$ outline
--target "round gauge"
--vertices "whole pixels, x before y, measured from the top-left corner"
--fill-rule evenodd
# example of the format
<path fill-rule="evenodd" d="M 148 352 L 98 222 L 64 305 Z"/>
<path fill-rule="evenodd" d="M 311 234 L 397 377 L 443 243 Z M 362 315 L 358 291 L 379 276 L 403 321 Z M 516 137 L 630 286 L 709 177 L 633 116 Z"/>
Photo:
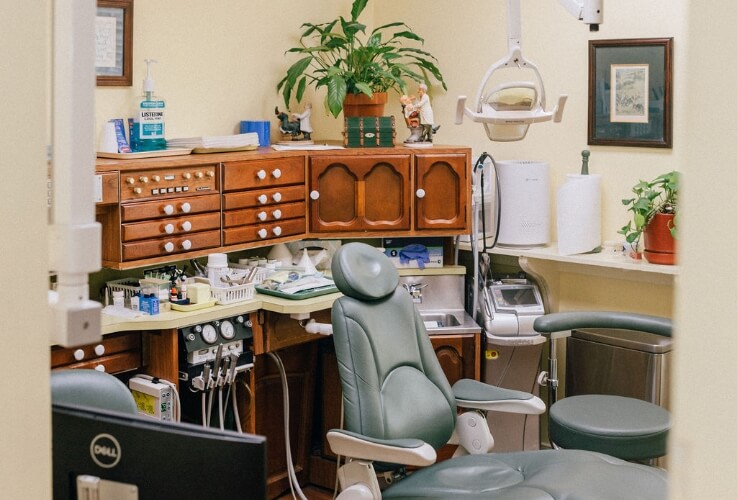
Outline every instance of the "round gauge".
<path fill-rule="evenodd" d="M 217 332 L 215 328 L 212 324 L 207 324 L 203 326 L 201 334 L 204 341 L 209 344 L 214 344 L 217 340 L 218 336 Z"/>
<path fill-rule="evenodd" d="M 233 323 L 229 320 L 223 320 L 220 324 L 220 333 L 224 339 L 229 340 L 233 339 L 235 335 L 235 329 Z"/>

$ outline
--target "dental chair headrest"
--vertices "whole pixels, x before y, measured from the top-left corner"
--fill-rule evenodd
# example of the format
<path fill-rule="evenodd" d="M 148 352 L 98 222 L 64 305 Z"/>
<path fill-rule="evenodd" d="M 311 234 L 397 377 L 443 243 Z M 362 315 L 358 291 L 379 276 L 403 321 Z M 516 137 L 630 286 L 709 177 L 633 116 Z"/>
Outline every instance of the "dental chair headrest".
<path fill-rule="evenodd" d="M 386 256 L 375 248 L 363 243 L 354 242 L 342 246 L 335 254 L 332 261 L 332 276 L 338 289 L 345 295 L 360 300 L 368 301 L 380 299 L 394 292 L 399 283 L 399 276 L 396 268 Z"/>

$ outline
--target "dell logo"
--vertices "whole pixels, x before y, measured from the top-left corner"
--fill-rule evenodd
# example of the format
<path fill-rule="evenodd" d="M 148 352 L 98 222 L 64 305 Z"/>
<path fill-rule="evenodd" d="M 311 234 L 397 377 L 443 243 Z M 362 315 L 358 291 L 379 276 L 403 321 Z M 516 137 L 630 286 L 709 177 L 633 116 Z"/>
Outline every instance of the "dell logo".
<path fill-rule="evenodd" d="M 90 453 L 94 462 L 101 467 L 106 468 L 111 468 L 116 466 L 120 460 L 121 456 L 121 448 L 119 443 L 116 438 L 109 434 L 98 434 L 92 441 L 90 445 Z"/>

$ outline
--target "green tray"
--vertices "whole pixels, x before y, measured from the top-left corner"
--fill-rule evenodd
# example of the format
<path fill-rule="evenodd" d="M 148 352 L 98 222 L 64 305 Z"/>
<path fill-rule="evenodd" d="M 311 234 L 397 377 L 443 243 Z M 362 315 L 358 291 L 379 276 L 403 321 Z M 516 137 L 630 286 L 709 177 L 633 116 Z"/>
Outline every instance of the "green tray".
<path fill-rule="evenodd" d="M 264 288 L 257 285 L 255 288 L 258 293 L 270 295 L 286 299 L 295 300 L 302 300 L 333 293 L 336 293 L 340 290 L 334 285 L 329 285 L 312 290 L 306 290 L 290 294 L 276 290 Z"/>

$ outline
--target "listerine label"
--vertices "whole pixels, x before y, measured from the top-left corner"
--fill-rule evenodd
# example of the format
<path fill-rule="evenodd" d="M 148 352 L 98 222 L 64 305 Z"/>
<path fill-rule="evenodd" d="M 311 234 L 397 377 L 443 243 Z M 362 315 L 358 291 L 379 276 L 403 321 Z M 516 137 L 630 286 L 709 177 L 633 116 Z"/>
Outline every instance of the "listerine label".
<path fill-rule="evenodd" d="M 138 115 L 140 126 L 139 134 L 141 139 L 164 139 L 164 124 L 165 102 L 160 100 L 143 100 L 140 104 Z"/>

